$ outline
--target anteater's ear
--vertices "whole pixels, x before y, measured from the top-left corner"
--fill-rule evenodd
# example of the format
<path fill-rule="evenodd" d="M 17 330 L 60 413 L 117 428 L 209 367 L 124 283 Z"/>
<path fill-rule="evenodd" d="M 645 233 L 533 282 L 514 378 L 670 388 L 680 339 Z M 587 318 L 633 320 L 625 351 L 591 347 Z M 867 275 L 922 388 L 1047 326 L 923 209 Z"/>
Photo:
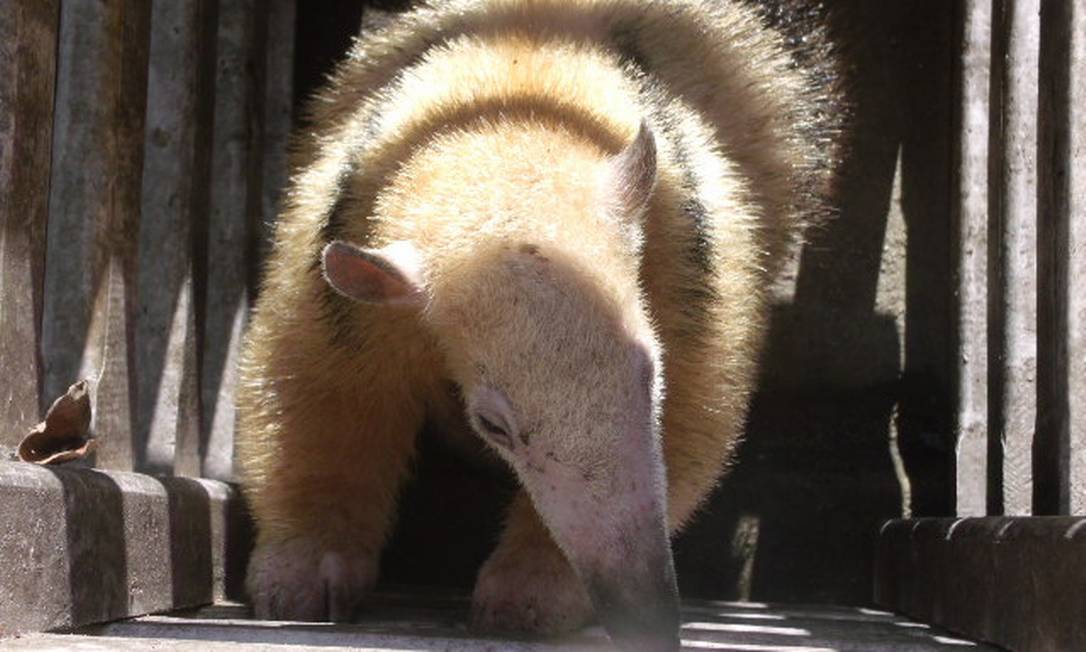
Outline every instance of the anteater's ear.
<path fill-rule="evenodd" d="M 604 191 L 613 210 L 624 218 L 641 219 L 651 198 L 656 179 L 657 166 L 655 138 L 647 122 L 643 121 L 636 136 L 626 147 L 607 162 L 606 187 Z"/>
<path fill-rule="evenodd" d="M 360 302 L 370 303 L 421 306 L 425 301 L 422 283 L 422 259 L 414 245 L 405 241 L 399 241 L 378 249 L 364 249 L 342 241 L 334 241 L 326 246 L 322 253 L 322 271 L 324 277 L 331 287 L 344 296 Z"/>

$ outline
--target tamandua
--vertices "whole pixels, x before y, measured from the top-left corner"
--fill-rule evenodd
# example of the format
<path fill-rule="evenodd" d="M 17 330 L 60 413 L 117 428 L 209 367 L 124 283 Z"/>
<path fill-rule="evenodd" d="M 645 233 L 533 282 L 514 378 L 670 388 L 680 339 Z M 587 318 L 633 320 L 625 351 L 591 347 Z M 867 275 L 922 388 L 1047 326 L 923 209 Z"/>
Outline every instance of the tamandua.
<path fill-rule="evenodd" d="M 243 486 L 259 531 L 246 582 L 258 617 L 346 620 L 377 579 L 378 565 L 421 424 L 436 415 L 461 415 L 513 470 L 522 488 L 511 504 L 501 541 L 479 573 L 473 597 L 473 623 L 480 628 L 553 634 L 579 627 L 596 615 L 623 649 L 675 649 L 678 645 L 678 602 L 669 538 L 684 526 L 721 476 L 740 437 L 767 317 L 767 288 L 804 226 L 827 213 L 843 113 L 832 53 L 818 38 L 807 39 L 804 54 L 743 3 L 725 0 L 453 0 L 420 6 L 361 36 L 310 107 L 312 125 L 296 137 L 292 177 L 242 354 L 237 445 Z"/>

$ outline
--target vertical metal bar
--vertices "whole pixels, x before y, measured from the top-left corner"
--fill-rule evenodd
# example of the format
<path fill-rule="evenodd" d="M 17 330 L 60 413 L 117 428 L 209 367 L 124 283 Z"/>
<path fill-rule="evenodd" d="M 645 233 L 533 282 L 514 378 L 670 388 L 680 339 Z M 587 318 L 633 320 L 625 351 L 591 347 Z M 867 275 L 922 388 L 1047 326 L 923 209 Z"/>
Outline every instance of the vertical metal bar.
<path fill-rule="evenodd" d="M 956 163 L 957 203 L 955 207 L 958 244 L 956 278 L 957 289 L 958 395 L 958 434 L 956 456 L 956 513 L 961 516 L 978 516 L 986 514 L 987 504 L 988 389 L 987 284 L 989 91 L 992 0 L 965 0 L 962 4 L 962 36 L 958 75 L 957 140 Z"/>
<path fill-rule="evenodd" d="M 152 4 L 151 33 L 139 256 L 139 321 L 137 335 L 140 443 L 136 450 L 142 471 L 199 475 L 199 429 L 195 303 L 193 297 L 194 226 L 207 213 L 210 178 L 211 114 L 213 103 L 215 0 L 179 0 Z"/>
<path fill-rule="evenodd" d="M 221 0 L 217 41 L 217 64 L 210 218 L 207 232 L 206 277 L 201 378 L 204 441 L 202 473 L 205 477 L 228 480 L 233 476 L 233 433 L 235 422 L 234 402 L 240 341 L 249 308 L 262 207 L 262 174 L 263 114 L 259 109 L 263 100 L 264 45 L 267 25 L 267 4 L 259 0 Z"/>
<path fill-rule="evenodd" d="M 1037 106 L 1040 0 L 1004 0 L 997 34 L 1004 57 L 1000 94 L 1002 109 L 998 157 L 998 178 L 992 186 L 1000 193 L 997 242 L 993 243 L 998 254 L 998 340 L 994 343 L 998 348 L 998 411 L 1002 448 L 1002 487 L 1003 513 L 1010 515 L 1026 515 L 1032 512 L 1032 449 L 1036 424 L 1037 364 Z"/>
<path fill-rule="evenodd" d="M 45 402 L 51 401 L 81 376 L 94 380 L 94 430 L 102 442 L 96 459 L 103 468 L 132 469 L 136 393 L 134 352 L 135 276 L 146 91 L 149 4 L 141 0 L 121 0 L 105 3 L 89 0 L 73 0 L 62 3 L 48 231 L 43 338 L 45 361 Z"/>
<path fill-rule="evenodd" d="M 42 365 L 40 347 L 46 233 L 55 70 L 55 56 L 59 14 L 57 0 L 15 0 L 0 4 L 0 103 L 0 367 L 8 378 L 0 388 L 0 457 L 5 457 L 39 418 L 42 384 Z"/>

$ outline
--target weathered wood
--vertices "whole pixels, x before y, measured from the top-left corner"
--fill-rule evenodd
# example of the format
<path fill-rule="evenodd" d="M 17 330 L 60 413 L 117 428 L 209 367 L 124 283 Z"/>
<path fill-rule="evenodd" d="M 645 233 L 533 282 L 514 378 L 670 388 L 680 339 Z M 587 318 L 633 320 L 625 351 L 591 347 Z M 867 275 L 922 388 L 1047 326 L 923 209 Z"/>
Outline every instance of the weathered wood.
<path fill-rule="evenodd" d="M 202 472 L 205 477 L 228 479 L 232 478 L 233 432 L 235 421 L 234 401 L 240 340 L 244 328 L 255 274 L 254 255 L 257 251 L 262 205 L 262 175 L 263 113 L 259 110 L 264 96 L 264 47 L 267 25 L 267 6 L 260 0 L 224 0 L 220 3 L 217 42 L 217 65 L 212 172 L 211 206 L 206 251 L 206 296 L 201 383 L 204 439 Z"/>
<path fill-rule="evenodd" d="M 282 194 L 286 185 L 288 174 L 288 146 L 291 132 L 293 109 L 293 84 L 294 38 L 296 18 L 296 0 L 274 0 L 269 3 L 265 61 L 264 125 L 262 203 L 263 220 L 260 226 L 260 248 L 257 255 L 258 263 L 264 259 L 272 234 L 272 229 L 277 218 Z"/>
<path fill-rule="evenodd" d="M 219 482 L 181 478 L 155 478 L 140 474 L 46 467 L 0 461 L 0 561 L 5 571 L 0 586 L 0 635 L 88 624 L 179 607 L 206 604 L 224 595 L 227 568 L 240 566 L 230 560 L 248 553 L 237 535 L 247 527 L 240 517 L 233 489 Z"/>
<path fill-rule="evenodd" d="M 1002 512 L 1011 515 L 1031 514 L 1032 508 L 1032 448 L 1036 423 L 1037 365 L 1037 133 L 1039 26 L 1039 0 L 1003 0 L 995 4 L 993 58 L 1002 61 L 996 74 L 999 78 L 998 150 L 993 151 L 996 173 L 992 182 L 998 196 L 996 213 L 998 232 L 992 243 L 998 256 L 996 338 L 993 344 L 998 352 L 999 386 L 991 389 L 998 394 L 998 416 L 1002 437 Z"/>
<path fill-rule="evenodd" d="M 956 488 L 956 513 L 967 517 L 987 514 L 988 486 L 988 342 L 987 338 L 988 274 L 988 188 L 989 88 L 991 41 L 991 0 L 966 0 L 962 3 L 961 50 L 956 77 L 958 88 L 956 118 L 957 145 L 955 154 L 956 200 L 954 207 L 957 244 L 956 284 L 957 288 L 957 386 L 958 390 L 957 439 L 955 466 Z"/>
<path fill-rule="evenodd" d="M 1067 157 L 1067 252 L 1066 321 L 1067 396 L 1069 404 L 1067 446 L 1066 450 L 1069 475 L 1068 510 L 1071 514 L 1086 515 L 1086 73 L 1086 6 L 1073 0 L 1065 0 L 1068 10 L 1069 53 L 1067 59 L 1069 127 L 1066 147 Z"/>
<path fill-rule="evenodd" d="M 97 461 L 103 468 L 132 469 L 135 404 L 134 314 L 136 307 L 135 275 L 146 90 L 149 4 L 141 0 L 104 3 L 87 0 L 75 0 L 62 4 L 57 81 L 42 341 L 45 360 L 45 402 L 51 401 L 77 379 L 85 377 L 94 380 L 95 410 L 93 428 L 101 440 Z"/>
<path fill-rule="evenodd" d="M 139 315 L 137 346 L 139 389 L 139 468 L 149 471 L 199 475 L 199 403 L 196 318 L 193 283 L 194 234 L 204 232 L 198 225 L 206 219 L 209 202 L 215 44 L 215 0 L 180 0 L 154 4 L 150 50 L 139 255 Z"/>
<path fill-rule="evenodd" d="M 1086 594 L 1081 590 L 1086 583 L 1086 519 L 1069 517 L 991 518 L 923 519 L 890 522 L 881 532 L 876 561 L 875 601 L 880 605 L 1019 652 L 1086 649 Z"/>
<path fill-rule="evenodd" d="M 1041 23 L 1038 134 L 1038 284 L 1039 309 L 1038 318 L 1038 419 L 1034 453 L 1034 500 L 1035 514 L 1067 514 L 1069 507 L 1069 367 L 1069 338 L 1076 337 L 1068 332 L 1068 304 L 1075 300 L 1068 296 L 1069 280 L 1069 203 L 1068 190 L 1070 154 L 1068 148 L 1070 108 L 1068 98 L 1071 73 L 1069 53 L 1070 38 L 1071 4 L 1068 0 L 1058 0 L 1042 4 Z"/>
<path fill-rule="evenodd" d="M 1039 262 L 1040 296 L 1038 430 L 1035 450 L 1036 505 L 1047 514 L 1086 514 L 1086 381 L 1086 191 L 1086 82 L 1081 71 L 1086 64 L 1086 8 L 1071 0 L 1055 0 L 1043 4 L 1042 21 L 1040 96 L 1039 202 L 1041 244 Z"/>
<path fill-rule="evenodd" d="M 41 407 L 42 373 L 40 342 L 45 255 L 45 243 L 55 71 L 55 51 L 59 17 L 57 0 L 16 0 L 0 4 L 0 103 L 0 367 L 7 378 L 0 390 L 0 459 L 16 447 L 21 437 L 39 420 Z"/>

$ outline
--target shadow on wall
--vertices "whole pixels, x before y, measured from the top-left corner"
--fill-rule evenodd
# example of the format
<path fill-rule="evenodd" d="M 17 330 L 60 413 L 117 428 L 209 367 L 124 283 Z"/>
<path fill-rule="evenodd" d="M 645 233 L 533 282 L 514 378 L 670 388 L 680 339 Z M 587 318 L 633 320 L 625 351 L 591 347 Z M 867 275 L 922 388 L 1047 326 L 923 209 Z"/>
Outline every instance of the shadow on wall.
<path fill-rule="evenodd" d="M 717 598 L 865 603 L 870 601 L 874 542 L 880 522 L 908 510 L 921 515 L 948 515 L 952 440 L 950 197 L 953 4 L 935 0 L 911 3 L 877 3 L 850 0 L 833 3 L 832 31 L 844 54 L 855 108 L 841 184 L 841 216 L 812 236 L 800 255 L 796 275 L 783 281 L 768 337 L 762 383 L 752 406 L 747 437 L 735 467 L 697 519 L 675 543 L 681 589 L 688 595 Z M 417 479 L 407 487 L 398 530 L 385 557 L 384 582 L 470 587 L 500 528 L 501 507 L 513 490 L 510 479 L 492 476 L 449 457 L 434 438 L 424 436 Z M 299 8 L 297 79 L 298 97 L 306 97 L 345 46 L 360 13 L 357 6 L 325 4 L 319 10 Z"/>
<path fill-rule="evenodd" d="M 763 378 L 749 417 L 748 435 L 733 473 L 720 487 L 698 521 L 677 541 L 677 562 L 683 590 L 692 595 L 770 600 L 867 602 L 871 599 L 873 546 L 880 522 L 910 509 L 917 514 L 947 514 L 952 430 L 949 407 L 951 303 L 949 194 L 953 2 L 875 3 L 852 0 L 833 4 L 832 31 L 843 52 L 854 110 L 840 187 L 840 215 L 813 235 L 801 253 L 792 296 L 775 306 L 764 356 Z"/>

